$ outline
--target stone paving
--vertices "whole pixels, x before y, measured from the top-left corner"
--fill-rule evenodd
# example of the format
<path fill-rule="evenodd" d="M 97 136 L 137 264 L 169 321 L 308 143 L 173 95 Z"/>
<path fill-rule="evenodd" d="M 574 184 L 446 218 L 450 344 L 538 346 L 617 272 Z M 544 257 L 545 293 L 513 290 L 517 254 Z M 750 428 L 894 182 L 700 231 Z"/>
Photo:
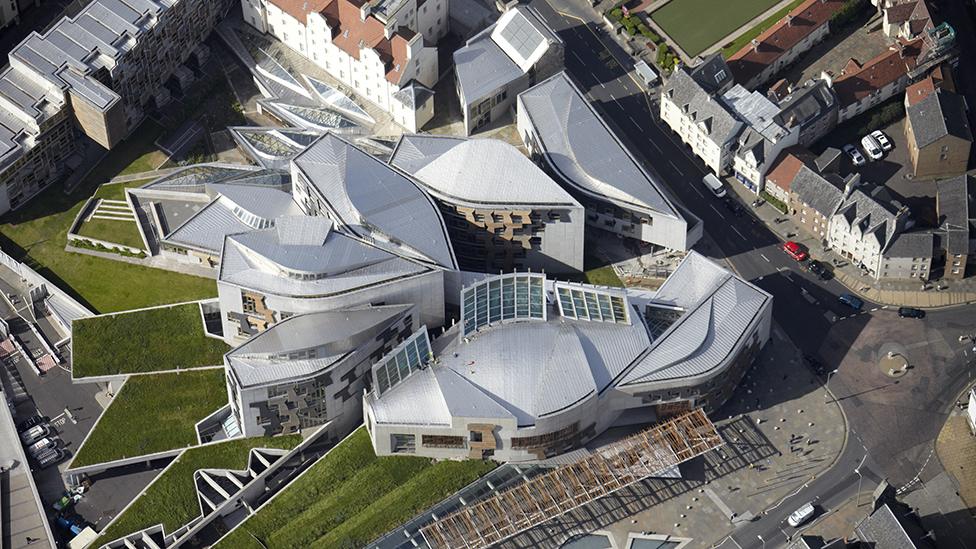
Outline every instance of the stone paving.
<path fill-rule="evenodd" d="M 881 28 L 881 15 L 875 15 L 864 25 L 848 33 L 835 33 L 828 36 L 824 41 L 808 50 L 800 60 L 777 76 L 793 83 L 798 83 L 811 79 L 819 78 L 823 70 L 838 77 L 850 58 L 854 58 L 863 63 L 875 57 L 887 49 L 888 44 Z"/>
<path fill-rule="evenodd" d="M 725 446 L 683 466 L 681 479 L 651 479 L 633 486 L 530 531 L 513 541 L 512 547 L 551 546 L 579 533 L 603 530 L 612 534 L 618 547 L 623 547 L 630 532 L 649 532 L 692 538 L 688 548 L 710 547 L 732 533 L 736 525 L 774 506 L 830 466 L 841 451 L 846 439 L 846 423 L 837 404 L 828 398 L 820 380 L 802 363 L 800 353 L 777 327 L 773 337 L 726 406 L 711 415 L 726 442 Z"/>
<path fill-rule="evenodd" d="M 952 476 L 957 492 L 970 509 L 976 508 L 976 439 L 969 427 L 967 419 L 963 413 L 958 413 L 950 417 L 939 435 L 936 444 L 936 452 L 945 470 Z"/>

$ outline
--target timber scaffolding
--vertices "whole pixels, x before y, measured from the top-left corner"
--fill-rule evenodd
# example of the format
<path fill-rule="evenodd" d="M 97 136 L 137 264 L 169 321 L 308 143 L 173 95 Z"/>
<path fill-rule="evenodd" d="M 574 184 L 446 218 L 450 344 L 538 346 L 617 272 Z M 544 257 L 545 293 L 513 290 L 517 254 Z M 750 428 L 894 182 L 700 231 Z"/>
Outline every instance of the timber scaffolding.
<path fill-rule="evenodd" d="M 481 549 L 503 541 L 519 533 L 644 479 L 656 475 L 722 445 L 723 441 L 715 427 L 701 409 L 696 409 L 612 444 L 572 464 L 555 469 L 482 501 L 467 506 L 422 528 L 424 539 L 432 549 Z"/>

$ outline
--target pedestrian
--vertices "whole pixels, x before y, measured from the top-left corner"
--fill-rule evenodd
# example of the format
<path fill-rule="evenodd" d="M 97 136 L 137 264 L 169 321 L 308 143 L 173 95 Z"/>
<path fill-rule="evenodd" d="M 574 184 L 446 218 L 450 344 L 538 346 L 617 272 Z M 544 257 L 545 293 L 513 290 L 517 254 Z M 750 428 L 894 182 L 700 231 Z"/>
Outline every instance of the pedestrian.
<path fill-rule="evenodd" d="M 41 539 L 37 538 L 33 538 L 27 535 L 26 540 L 26 545 L 30 545 L 36 542 L 41 541 Z"/>

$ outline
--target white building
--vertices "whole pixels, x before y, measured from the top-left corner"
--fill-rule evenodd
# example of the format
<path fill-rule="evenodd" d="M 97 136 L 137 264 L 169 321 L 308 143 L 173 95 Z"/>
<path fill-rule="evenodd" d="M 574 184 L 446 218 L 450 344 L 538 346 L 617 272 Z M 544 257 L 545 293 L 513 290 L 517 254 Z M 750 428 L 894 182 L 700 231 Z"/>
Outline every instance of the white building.
<path fill-rule="evenodd" d="M 583 208 L 577 201 L 515 147 L 497 139 L 470 139 L 422 135 L 403 135 L 390 160 L 390 164 L 412 175 L 437 201 L 444 218 L 460 268 L 467 271 L 486 272 L 529 270 L 553 273 L 578 273 L 583 270 L 584 220 Z"/>
<path fill-rule="evenodd" d="M 384 22 L 373 13 L 374 5 L 370 3 L 358 4 L 350 0 L 241 0 L 244 20 L 259 30 L 269 34 L 316 64 L 364 98 L 390 114 L 395 122 L 415 133 L 433 117 L 433 87 L 438 78 L 437 48 L 425 45 L 425 38 L 434 39 L 402 25 L 401 18 L 422 24 L 432 21 L 438 22 L 428 26 L 437 37 L 442 36 L 448 23 L 447 0 L 431 0 L 420 4 L 421 16 L 408 17 L 410 7 Z M 393 2 L 380 2 L 383 6 L 392 7 Z"/>
<path fill-rule="evenodd" d="M 385 305 L 305 314 L 292 317 L 253 337 L 225 355 L 226 379 L 232 422 L 223 422 L 228 436 L 239 434 L 247 437 L 286 434 L 331 422 L 330 428 L 336 437 L 342 437 L 362 423 L 361 395 L 369 384 L 365 379 L 375 361 L 387 353 L 419 327 L 412 305 Z"/>
<path fill-rule="evenodd" d="M 519 95 L 517 102 L 517 125 L 519 133 L 528 150 L 585 209 L 587 225 L 669 249 L 688 250 L 702 237 L 703 227 L 701 220 L 680 206 L 668 193 L 664 186 L 646 171 L 608 126 L 565 72 L 560 72 Z"/>
<path fill-rule="evenodd" d="M 495 23 L 473 37 L 461 48 L 454 52 L 455 74 L 459 100 L 464 118 L 466 135 L 470 135 L 510 111 L 518 94 L 562 69 L 564 62 L 564 43 L 533 8 L 524 5 L 510 8 Z"/>
<path fill-rule="evenodd" d="M 652 422 L 696 407 L 717 410 L 729 397 L 769 337 L 773 297 L 692 251 L 656 293 L 550 281 L 540 274 L 521 273 L 493 276 L 462 290 L 462 322 L 428 345 L 428 334 L 421 329 L 373 366 L 373 386 L 364 401 L 365 422 L 377 455 L 409 454 L 441 459 L 495 459 L 501 461 L 539 460 L 579 447 L 612 426 Z M 415 351 L 418 346 L 432 349 L 432 357 Z"/>
<path fill-rule="evenodd" d="M 904 228 L 907 221 L 907 208 L 894 209 L 886 200 L 879 200 L 878 195 L 883 192 L 883 187 L 875 187 L 871 190 L 867 190 L 855 184 L 849 184 L 829 221 L 828 230 L 828 242 L 835 252 L 849 259 L 855 264 L 862 265 L 873 278 L 879 279 L 883 273 L 882 258 L 897 234 Z"/>

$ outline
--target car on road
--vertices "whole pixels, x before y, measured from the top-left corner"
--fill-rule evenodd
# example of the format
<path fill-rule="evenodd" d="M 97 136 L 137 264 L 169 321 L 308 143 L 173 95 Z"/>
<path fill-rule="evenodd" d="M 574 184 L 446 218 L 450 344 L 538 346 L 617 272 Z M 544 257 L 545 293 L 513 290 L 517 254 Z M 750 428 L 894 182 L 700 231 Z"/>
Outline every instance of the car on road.
<path fill-rule="evenodd" d="M 848 306 L 857 311 L 859 311 L 863 308 L 864 302 L 859 298 L 851 294 L 843 294 L 838 297 L 838 301 L 843 304 Z"/>
<path fill-rule="evenodd" d="M 857 148 L 850 144 L 845 144 L 842 149 L 845 153 L 849 155 L 851 159 L 855 166 L 860 166 L 865 164 L 866 160 Z"/>
<path fill-rule="evenodd" d="M 18 432 L 23 432 L 37 425 L 45 423 L 50 419 L 43 416 L 38 415 L 34 415 L 18 423 L 17 426 Z"/>
<path fill-rule="evenodd" d="M 827 268 L 819 261 L 815 260 L 811 260 L 807 266 L 808 271 L 823 280 L 829 279 L 830 275 Z"/>
<path fill-rule="evenodd" d="M 926 314 L 925 311 L 920 309 L 907 307 L 901 307 L 898 311 L 899 317 L 904 318 L 909 318 L 924 319 Z"/>
<path fill-rule="evenodd" d="M 798 527 L 813 517 L 815 510 L 813 504 L 808 502 L 792 513 L 787 520 L 788 524 L 793 527 Z"/>
<path fill-rule="evenodd" d="M 703 184 L 718 198 L 724 198 L 726 195 L 726 191 L 721 181 L 714 175 L 709 173 L 704 176 L 702 180 Z"/>
<path fill-rule="evenodd" d="M 737 217 L 741 217 L 743 214 L 741 206 L 733 199 L 730 197 L 726 196 L 723 200 L 725 206 L 731 213 Z"/>
<path fill-rule="evenodd" d="M 880 143 L 871 135 L 862 137 L 861 144 L 864 150 L 872 160 L 879 160 L 884 156 L 884 152 L 881 147 Z"/>
<path fill-rule="evenodd" d="M 893 144 L 887 136 L 880 130 L 876 130 L 871 132 L 870 136 L 874 138 L 878 142 L 881 147 L 883 151 L 887 152 L 893 149 Z"/>
<path fill-rule="evenodd" d="M 783 244 L 782 249 L 795 260 L 799 262 L 805 261 L 809 256 L 807 252 L 797 243 L 793 241 L 788 241 Z"/>

